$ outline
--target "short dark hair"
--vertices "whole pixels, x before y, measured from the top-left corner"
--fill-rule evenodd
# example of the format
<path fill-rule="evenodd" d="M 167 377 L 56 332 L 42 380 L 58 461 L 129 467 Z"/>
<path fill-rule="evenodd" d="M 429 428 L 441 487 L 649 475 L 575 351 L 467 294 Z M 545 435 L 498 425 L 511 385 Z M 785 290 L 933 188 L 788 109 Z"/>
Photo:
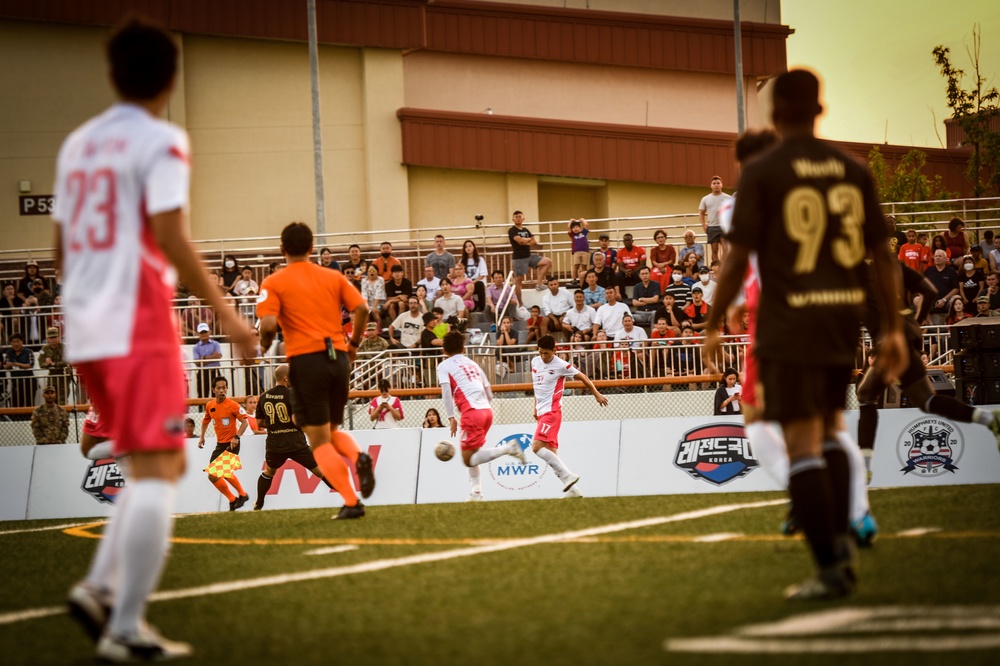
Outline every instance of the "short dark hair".
<path fill-rule="evenodd" d="M 321 249 L 319 254 L 321 255 L 325 253 L 333 254 L 329 247 L 325 247 Z"/>
<path fill-rule="evenodd" d="M 994 234 L 993 230 L 989 229 L 988 229 L 984 231 L 983 235 L 985 240 L 990 240 L 994 238 Z"/>
<path fill-rule="evenodd" d="M 391 385 L 388 379 L 382 378 L 377 381 L 377 387 L 380 392 L 385 391 L 390 391 Z"/>
<path fill-rule="evenodd" d="M 351 249 L 356 248 L 360 251 L 361 249 L 359 245 L 355 244 L 351 244 L 348 248 L 348 252 Z"/>
<path fill-rule="evenodd" d="M 435 313 L 437 315 L 442 315 L 445 313 L 444 312 L 443 308 L 436 306 L 432 308 L 431 312 Z"/>
<path fill-rule="evenodd" d="M 729 368 L 726 368 L 723 374 L 724 378 L 729 376 L 730 375 L 735 375 L 738 379 L 738 373 L 735 368 L 731 367 L 727 367 Z"/>
<path fill-rule="evenodd" d="M 798 124 L 810 122 L 823 111 L 819 101 L 819 80 L 814 74 L 806 70 L 796 69 L 781 75 L 776 79 L 773 92 L 773 114 L 775 119 L 785 123 Z"/>
<path fill-rule="evenodd" d="M 392 273 L 399 272 L 403 272 L 403 268 L 402 265 L 397 264 L 392 266 L 391 271 Z"/>
<path fill-rule="evenodd" d="M 440 280 L 440 285 L 448 284 L 449 286 L 453 284 L 451 280 L 449 278 L 445 277 Z"/>
<path fill-rule="evenodd" d="M 538 339 L 537 345 L 539 349 L 554 350 L 555 348 L 555 338 L 550 335 L 545 335 Z"/>
<path fill-rule="evenodd" d="M 710 184 L 712 181 L 719 180 L 721 183 L 722 179 L 720 176 L 716 175 L 715 175 L 710 179 Z"/>
<path fill-rule="evenodd" d="M 965 226 L 965 221 L 958 217 L 952 217 L 948 224 L 949 231 L 954 232 L 958 229 L 959 226 Z"/>
<path fill-rule="evenodd" d="M 578 289 L 574 291 L 574 296 L 578 294 L 584 296 L 585 298 L 585 294 L 584 291 L 582 289 Z"/>
<path fill-rule="evenodd" d="M 427 312 L 422 316 L 423 322 L 425 326 L 438 318 L 436 316 L 433 312 Z"/>
<path fill-rule="evenodd" d="M 438 234 L 433 238 L 437 239 L 439 238 L 443 240 L 446 238 L 441 234 Z"/>
<path fill-rule="evenodd" d="M 443 337 L 443 348 L 446 353 L 451 354 L 459 354 L 464 348 L 465 340 L 465 336 L 463 333 L 456 331 L 451 331 Z"/>
<path fill-rule="evenodd" d="M 308 254 L 312 248 L 313 240 L 313 235 L 311 230 L 305 223 L 299 222 L 292 222 L 283 229 L 281 235 L 281 244 L 286 254 L 292 256 L 300 256 Z"/>
<path fill-rule="evenodd" d="M 21 341 L 23 344 L 24 340 L 24 339 L 23 335 L 19 332 L 15 332 L 9 335 L 8 341 L 11 342 L 16 339 Z"/>
<path fill-rule="evenodd" d="M 499 275 L 502 277 L 503 277 L 504 273 L 500 270 L 494 270 L 491 275 L 491 277 L 494 276 Z"/>
<path fill-rule="evenodd" d="M 591 274 L 593 274 L 596 278 L 597 274 L 596 271 L 592 269 L 588 269 L 585 274 L 585 278 Z"/>
<path fill-rule="evenodd" d="M 523 215 L 523 212 L 519 210 L 515 210 L 512 214 L 513 215 Z"/>
<path fill-rule="evenodd" d="M 177 67 L 178 48 L 168 33 L 160 26 L 144 18 L 132 16 L 112 32 L 105 45 L 106 56 L 110 65 L 112 82 L 118 94 L 123 98 L 137 100 L 150 100 L 156 98 L 173 83 Z"/>
<path fill-rule="evenodd" d="M 571 220 L 570 225 L 571 229 L 573 227 L 581 227 L 582 229 L 582 223 L 577 219 L 573 219 L 575 220 Z"/>
<path fill-rule="evenodd" d="M 558 284 L 559 280 L 558 276 L 554 275 L 550 275 L 547 281 L 548 282 L 556 281 Z"/>
<path fill-rule="evenodd" d="M 391 249 L 392 245 L 391 242 L 387 241 L 384 241 L 380 243 L 380 247 L 383 245 L 389 245 Z"/>
<path fill-rule="evenodd" d="M 213 380 L 212 386 L 215 387 L 220 381 L 223 382 L 228 388 L 228 381 L 226 377 L 219 375 L 220 376 L 216 376 Z"/>

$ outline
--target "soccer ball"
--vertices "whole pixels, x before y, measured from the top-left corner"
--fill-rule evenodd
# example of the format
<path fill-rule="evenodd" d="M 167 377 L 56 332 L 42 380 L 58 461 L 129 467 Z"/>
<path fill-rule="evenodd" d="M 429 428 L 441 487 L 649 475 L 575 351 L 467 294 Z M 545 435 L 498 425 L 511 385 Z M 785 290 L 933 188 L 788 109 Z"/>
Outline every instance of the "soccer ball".
<path fill-rule="evenodd" d="M 441 440 L 435 447 L 435 454 L 438 459 L 445 462 L 450 460 L 455 454 L 455 447 L 449 440 Z"/>

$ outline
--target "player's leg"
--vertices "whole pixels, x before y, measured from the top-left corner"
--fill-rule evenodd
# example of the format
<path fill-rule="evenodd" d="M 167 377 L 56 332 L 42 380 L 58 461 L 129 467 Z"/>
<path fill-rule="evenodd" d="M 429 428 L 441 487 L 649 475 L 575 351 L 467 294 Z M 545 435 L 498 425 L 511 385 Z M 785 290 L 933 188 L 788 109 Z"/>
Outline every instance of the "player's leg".
<path fill-rule="evenodd" d="M 522 448 L 517 441 L 511 441 L 506 447 L 498 447 L 484 448 L 486 436 L 493 419 L 493 412 L 489 409 L 472 410 L 462 416 L 462 429 L 463 435 L 461 444 L 463 461 L 467 467 L 475 467 L 487 463 L 504 455 L 510 455 L 516 458 L 523 464 L 525 461 Z"/>
<path fill-rule="evenodd" d="M 230 510 L 234 511 L 240 508 L 248 502 L 249 498 L 240 481 L 236 475 L 236 471 L 233 470 L 222 478 L 236 491 L 236 499 L 231 505 Z M 231 451 L 238 456 L 240 449 L 240 444 L 238 444 Z"/>
<path fill-rule="evenodd" d="M 270 489 L 277 470 L 284 462 L 283 458 L 288 459 L 282 454 L 277 454 L 270 452 L 266 452 L 264 467 L 257 481 L 257 494 L 253 509 L 255 511 L 262 510 L 265 502 L 265 498 L 267 493 Z"/>
<path fill-rule="evenodd" d="M 550 412 L 539 417 L 531 447 L 533 452 L 549 465 L 563 484 L 563 492 L 567 493 L 574 488 L 580 477 L 571 471 L 557 454 L 558 444 L 558 435 L 561 424 L 561 413 Z M 573 496 L 578 496 L 575 492 Z"/>
<path fill-rule="evenodd" d="M 235 511 L 234 506 L 236 501 L 236 497 L 230 490 L 224 478 L 209 472 L 207 475 L 209 482 L 224 496 L 230 504 L 230 509 Z M 215 447 L 210 458 L 210 464 L 216 460 L 219 456 L 228 449 L 228 445 L 223 444 Z"/>
<path fill-rule="evenodd" d="M 866 469 L 870 471 L 874 444 L 877 432 L 878 420 L 878 400 L 885 388 L 885 384 L 874 370 L 865 373 L 857 388 L 857 395 L 859 403 L 858 445 L 865 460 Z"/>
<path fill-rule="evenodd" d="M 836 433 L 836 437 L 847 456 L 850 473 L 850 497 L 848 511 L 851 530 L 858 546 L 865 547 L 871 547 L 878 533 L 877 523 L 871 513 L 868 495 L 868 475 L 867 460 L 855 441 L 851 438 L 848 430 L 844 428 Z"/>
<path fill-rule="evenodd" d="M 997 438 L 1000 445 L 1000 420 L 998 420 L 998 412 L 992 412 L 963 403 L 953 397 L 940 395 L 935 393 L 924 368 L 917 357 L 916 366 L 911 358 L 911 366 L 919 370 L 910 377 L 909 369 L 901 379 L 904 387 L 904 394 L 925 413 L 938 415 L 953 421 L 968 423 L 977 423 L 990 429 Z"/>

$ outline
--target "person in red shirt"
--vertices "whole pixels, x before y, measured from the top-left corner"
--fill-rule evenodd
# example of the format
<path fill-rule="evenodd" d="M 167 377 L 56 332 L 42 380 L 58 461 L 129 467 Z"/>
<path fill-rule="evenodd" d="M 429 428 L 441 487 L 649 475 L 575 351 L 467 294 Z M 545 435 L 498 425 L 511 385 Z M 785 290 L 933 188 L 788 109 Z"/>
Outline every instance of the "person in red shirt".
<path fill-rule="evenodd" d="M 683 312 L 691 323 L 693 330 L 700 331 L 705 329 L 710 307 L 702 300 L 703 296 L 701 288 L 696 285 L 692 290 L 692 302 L 687 304 L 683 309 Z"/>
<path fill-rule="evenodd" d="M 203 448 L 205 444 L 205 436 L 209 423 L 213 423 L 216 435 L 217 444 L 210 459 L 210 463 L 227 450 L 238 455 L 240 447 L 240 438 L 248 426 L 247 415 L 239 403 L 227 397 L 228 383 L 227 378 L 219 376 L 214 380 L 213 387 L 215 398 L 206 403 L 198 447 Z M 229 501 L 230 511 L 234 511 L 244 505 L 250 499 L 235 474 L 229 477 L 218 477 L 209 472 L 208 479 Z M 227 486 L 227 481 L 239 494 L 235 497 Z M 238 432 L 236 422 L 240 422 Z"/>
<path fill-rule="evenodd" d="M 618 279 L 619 295 L 624 296 L 623 287 L 634 285 L 639 282 L 639 269 L 646 265 L 647 257 L 644 249 L 634 245 L 632 233 L 626 233 L 623 237 L 624 247 L 618 251 L 619 274 Z"/>
<path fill-rule="evenodd" d="M 900 247 L 898 254 L 898 258 L 903 264 L 916 271 L 922 273 L 926 267 L 923 263 L 924 251 L 924 247 L 917 243 L 917 235 L 915 231 L 911 229 L 906 232 L 906 236 L 907 242 Z"/>

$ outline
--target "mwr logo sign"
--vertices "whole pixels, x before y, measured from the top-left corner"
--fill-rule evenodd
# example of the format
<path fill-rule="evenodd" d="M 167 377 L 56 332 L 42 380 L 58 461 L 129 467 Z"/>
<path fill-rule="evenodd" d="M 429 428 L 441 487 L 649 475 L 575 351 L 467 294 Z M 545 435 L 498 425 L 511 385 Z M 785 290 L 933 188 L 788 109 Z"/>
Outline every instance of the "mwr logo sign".
<path fill-rule="evenodd" d="M 523 465 L 511 456 L 502 456 L 489 463 L 489 473 L 497 485 L 507 490 L 520 491 L 537 485 L 549 470 L 548 465 L 541 465 L 531 460 Z M 496 444 L 495 447 L 506 447 L 513 441 L 519 445 L 523 451 L 530 447 L 533 435 L 522 433 L 508 436 Z"/>
<path fill-rule="evenodd" d="M 905 466 L 900 470 L 905 475 L 915 471 L 923 478 L 935 477 L 945 471 L 955 473 L 959 469 L 956 465 L 964 451 L 964 439 L 960 431 L 952 424 L 942 419 L 930 417 L 920 419 L 908 425 L 900 436 L 896 447 L 898 459 Z"/>
<path fill-rule="evenodd" d="M 745 476 L 758 466 L 742 425 L 734 424 L 714 424 L 696 428 L 686 433 L 680 442 L 674 463 L 679 468 L 684 470 L 694 478 L 703 480 L 718 486 Z"/>
<path fill-rule="evenodd" d="M 125 484 L 125 479 L 121 474 L 116 461 L 112 457 L 92 462 L 87 471 L 81 487 L 87 493 L 101 503 L 114 503 L 117 496 L 122 490 Z"/>

